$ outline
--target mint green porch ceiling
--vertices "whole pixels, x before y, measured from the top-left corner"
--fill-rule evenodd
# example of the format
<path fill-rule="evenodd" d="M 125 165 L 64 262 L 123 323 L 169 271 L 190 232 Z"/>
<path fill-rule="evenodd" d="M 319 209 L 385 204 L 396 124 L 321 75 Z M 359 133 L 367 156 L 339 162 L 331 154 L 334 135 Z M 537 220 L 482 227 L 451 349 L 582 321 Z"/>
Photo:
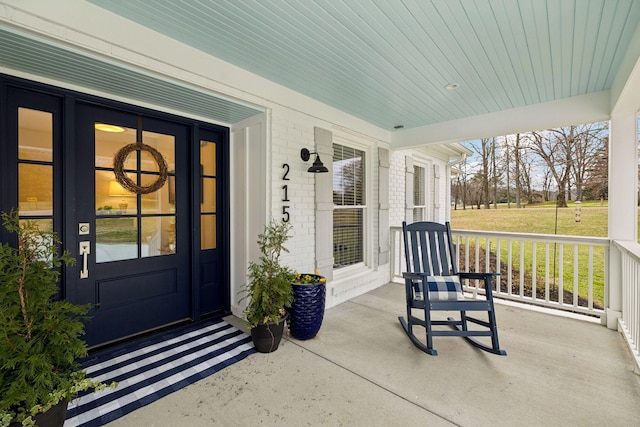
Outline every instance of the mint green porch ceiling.
<path fill-rule="evenodd" d="M 411 128 L 608 90 L 612 85 L 640 19 L 640 1 L 634 0 L 299 0 L 166 0 L 144 1 L 118 0 L 88 0 L 93 4 L 287 87 L 386 129 L 399 125 Z M 443 88 L 451 82 L 461 86 L 452 92 Z"/>

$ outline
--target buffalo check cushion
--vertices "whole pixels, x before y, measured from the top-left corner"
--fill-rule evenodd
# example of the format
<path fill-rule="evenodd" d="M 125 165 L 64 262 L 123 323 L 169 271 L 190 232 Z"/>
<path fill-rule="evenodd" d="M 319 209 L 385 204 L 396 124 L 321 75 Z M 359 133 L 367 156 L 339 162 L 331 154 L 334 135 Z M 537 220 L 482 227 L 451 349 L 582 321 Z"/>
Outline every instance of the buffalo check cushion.
<path fill-rule="evenodd" d="M 428 276 L 426 278 L 429 290 L 429 301 L 448 301 L 463 300 L 464 298 L 460 281 L 459 276 L 455 275 L 450 276 Z M 422 282 L 414 283 L 414 286 L 417 285 L 418 292 L 422 286 Z"/>

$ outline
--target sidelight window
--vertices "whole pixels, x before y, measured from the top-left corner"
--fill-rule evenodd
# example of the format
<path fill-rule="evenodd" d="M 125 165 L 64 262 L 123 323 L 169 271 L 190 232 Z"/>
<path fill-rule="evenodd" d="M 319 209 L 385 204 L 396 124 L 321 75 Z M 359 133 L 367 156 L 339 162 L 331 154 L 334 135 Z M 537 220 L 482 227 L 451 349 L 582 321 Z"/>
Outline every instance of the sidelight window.
<path fill-rule="evenodd" d="M 18 206 L 20 217 L 32 219 L 38 223 L 41 229 L 51 231 L 53 226 L 53 113 L 20 107 L 18 111 Z"/>
<path fill-rule="evenodd" d="M 217 226 L 217 205 L 216 207 L 217 192 L 216 143 L 211 141 L 201 140 L 200 145 L 201 175 L 202 190 L 200 207 L 201 211 L 201 250 L 214 249 L 217 247 Z"/>

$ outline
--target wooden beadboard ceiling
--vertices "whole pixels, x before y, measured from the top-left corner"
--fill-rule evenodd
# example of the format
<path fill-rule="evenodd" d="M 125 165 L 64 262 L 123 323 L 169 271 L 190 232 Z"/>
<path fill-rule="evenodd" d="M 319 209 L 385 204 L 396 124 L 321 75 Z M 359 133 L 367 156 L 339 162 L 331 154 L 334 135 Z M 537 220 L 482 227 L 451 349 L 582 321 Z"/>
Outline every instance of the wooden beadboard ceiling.
<path fill-rule="evenodd" d="M 386 129 L 402 124 L 405 129 L 582 95 L 610 89 L 640 19 L 640 1 L 634 0 L 259 0 L 166 0 L 142 1 L 120 0 L 89 0 L 93 4 L 287 87 Z M 460 84 L 454 91 L 444 89 L 450 83 Z"/>

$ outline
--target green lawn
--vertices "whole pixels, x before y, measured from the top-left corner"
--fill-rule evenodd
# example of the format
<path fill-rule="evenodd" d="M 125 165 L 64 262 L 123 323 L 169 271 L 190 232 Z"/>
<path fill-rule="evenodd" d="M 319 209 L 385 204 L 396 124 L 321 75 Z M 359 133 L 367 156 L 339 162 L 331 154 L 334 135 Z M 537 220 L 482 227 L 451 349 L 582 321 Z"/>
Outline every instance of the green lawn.
<path fill-rule="evenodd" d="M 536 205 L 518 209 L 514 208 L 508 209 L 504 206 L 500 206 L 499 209 L 480 210 L 467 208 L 466 210 L 459 209 L 451 211 L 451 226 L 455 229 L 536 233 L 545 234 L 552 234 L 606 237 L 608 233 L 608 211 L 606 205 L 601 207 L 599 202 L 585 203 L 580 206 L 580 222 L 576 222 L 576 210 L 573 204 L 569 207 L 557 209 L 552 205 Z"/>
<path fill-rule="evenodd" d="M 501 205 L 498 209 L 480 210 L 467 208 L 466 210 L 459 209 L 451 211 L 451 225 L 453 229 L 551 234 L 602 237 L 606 237 L 608 233 L 608 214 L 606 203 L 602 207 L 599 201 L 581 203 L 580 208 L 580 222 L 576 222 L 576 210 L 573 202 L 568 208 L 556 209 L 554 204 L 538 205 L 517 209 L 512 205 L 512 209 L 507 209 L 506 205 Z M 573 292 L 574 270 L 573 245 L 565 245 L 562 264 L 563 270 L 564 289 L 568 292 Z M 578 295 L 587 298 L 587 271 L 582 266 L 587 266 L 588 252 L 587 247 L 578 247 L 578 263 L 581 267 L 578 273 Z M 604 302 L 604 262 L 595 262 L 593 275 L 594 279 L 594 301 L 600 305 Z M 536 248 L 538 287 L 542 279 L 545 251 L 544 245 L 538 244 Z M 533 246 L 527 243 L 524 247 L 524 271 L 530 276 L 533 256 Z M 519 242 L 514 242 L 512 260 L 515 269 L 520 267 L 520 251 Z M 506 241 L 501 243 L 500 257 L 503 264 L 507 262 Z M 604 250 L 595 247 L 593 259 L 597 261 L 604 257 Z M 496 242 L 492 239 L 491 247 L 496 248 Z M 558 268 L 561 262 L 557 259 Z"/>

